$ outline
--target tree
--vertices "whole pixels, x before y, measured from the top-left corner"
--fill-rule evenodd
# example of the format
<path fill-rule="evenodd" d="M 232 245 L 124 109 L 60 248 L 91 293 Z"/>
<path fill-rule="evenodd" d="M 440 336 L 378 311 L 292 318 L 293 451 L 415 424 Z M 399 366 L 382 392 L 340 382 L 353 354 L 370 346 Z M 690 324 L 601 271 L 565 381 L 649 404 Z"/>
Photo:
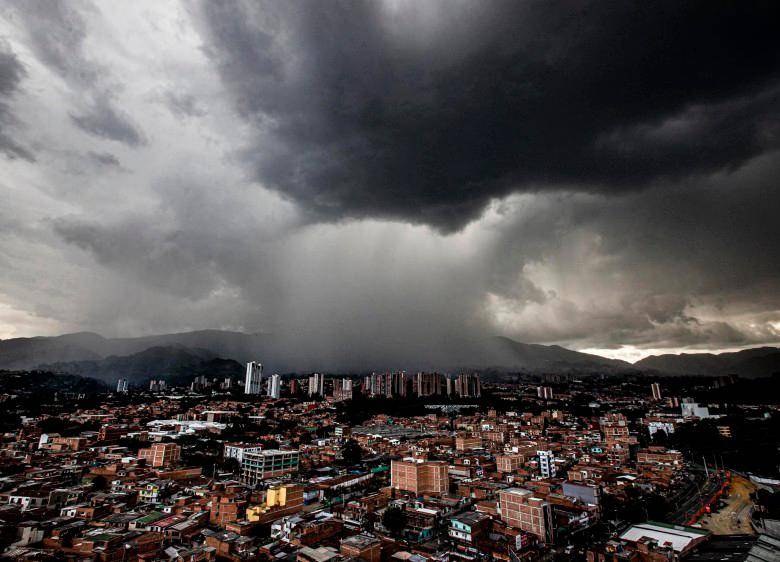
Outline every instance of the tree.
<path fill-rule="evenodd" d="M 363 452 L 359 444 L 353 439 L 349 439 L 342 448 L 341 451 L 342 457 L 346 465 L 354 465 L 360 462 L 362 458 Z"/>
<path fill-rule="evenodd" d="M 223 460 L 223 468 L 227 471 L 235 474 L 241 471 L 241 466 L 237 458 L 229 457 Z"/>
<path fill-rule="evenodd" d="M 390 506 L 384 512 L 382 518 L 382 525 L 394 536 L 400 536 L 407 523 L 407 517 L 404 511 L 400 507 L 394 506 Z"/>
<path fill-rule="evenodd" d="M 668 441 L 668 436 L 667 432 L 663 429 L 657 429 L 655 433 L 652 436 L 653 444 L 658 445 L 666 445 Z"/>
<path fill-rule="evenodd" d="M 105 476 L 101 475 L 97 475 L 91 480 L 92 486 L 94 491 L 102 491 L 108 489 L 108 481 Z"/>

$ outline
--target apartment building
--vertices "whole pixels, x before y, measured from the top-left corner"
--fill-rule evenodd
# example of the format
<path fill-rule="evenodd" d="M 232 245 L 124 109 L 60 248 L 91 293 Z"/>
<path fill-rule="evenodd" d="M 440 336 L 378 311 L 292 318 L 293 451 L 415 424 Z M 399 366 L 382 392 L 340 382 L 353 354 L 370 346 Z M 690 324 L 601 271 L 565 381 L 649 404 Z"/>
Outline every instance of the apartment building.
<path fill-rule="evenodd" d="M 512 473 L 518 470 L 524 464 L 524 455 L 514 454 L 512 455 L 496 455 L 495 460 L 496 458 L 497 471 L 503 473 Z"/>
<path fill-rule="evenodd" d="M 550 543 L 553 539 L 553 518 L 550 504 L 541 498 L 535 497 L 531 491 L 520 488 L 511 488 L 499 491 L 499 511 L 501 520 L 509 526 L 534 535 L 543 543 Z"/>
<path fill-rule="evenodd" d="M 391 486 L 395 489 L 414 493 L 420 495 L 426 494 L 439 495 L 447 492 L 449 487 L 448 464 L 442 461 L 426 461 L 408 458 L 403 460 L 393 460 L 391 464 Z"/>
<path fill-rule="evenodd" d="M 550 400 L 554 398 L 553 388 L 544 386 L 537 386 L 537 397 L 543 399 Z"/>
<path fill-rule="evenodd" d="M 156 468 L 161 467 L 169 467 L 177 464 L 181 456 L 181 447 L 173 443 L 157 443 L 148 448 L 139 450 L 139 458 L 147 461 L 149 465 Z"/>
<path fill-rule="evenodd" d="M 250 452 L 257 452 L 262 450 L 262 446 L 255 444 L 233 443 L 226 443 L 224 446 L 223 456 L 225 459 L 232 458 L 236 459 L 240 463 L 242 463 L 244 454 Z"/>
<path fill-rule="evenodd" d="M 244 452 L 241 465 L 241 480 L 246 484 L 254 485 L 265 479 L 292 473 L 297 472 L 299 464 L 299 451 L 286 451 L 275 449 L 264 450 L 251 452 Z"/>
<path fill-rule="evenodd" d="M 381 558 L 381 541 L 377 538 L 371 535 L 365 534 L 357 534 L 340 540 L 340 553 L 344 556 L 351 559 L 359 559 L 368 562 L 380 562 Z"/>
<path fill-rule="evenodd" d="M 439 373 L 432 373 L 418 372 L 415 377 L 415 386 L 416 392 L 419 397 L 432 396 L 440 396 L 446 394 L 446 377 Z"/>
<path fill-rule="evenodd" d="M 475 449 L 479 449 L 483 446 L 481 437 L 470 436 L 466 435 L 460 435 L 462 436 L 457 436 L 455 442 L 457 451 L 466 451 Z"/>
<path fill-rule="evenodd" d="M 259 523 L 266 523 L 287 515 L 293 514 L 299 511 L 304 505 L 304 489 L 302 485 L 289 483 L 287 484 L 278 484 L 271 486 L 264 491 L 264 501 L 247 509 L 247 518 L 250 522 Z"/>
<path fill-rule="evenodd" d="M 481 387 L 480 376 L 475 373 L 461 373 L 455 380 L 454 387 L 455 385 L 455 393 L 462 397 L 481 397 Z"/>
<path fill-rule="evenodd" d="M 645 449 L 637 451 L 637 464 L 650 464 L 669 465 L 681 467 L 683 463 L 683 454 L 679 451 L 657 446 L 652 446 Z"/>

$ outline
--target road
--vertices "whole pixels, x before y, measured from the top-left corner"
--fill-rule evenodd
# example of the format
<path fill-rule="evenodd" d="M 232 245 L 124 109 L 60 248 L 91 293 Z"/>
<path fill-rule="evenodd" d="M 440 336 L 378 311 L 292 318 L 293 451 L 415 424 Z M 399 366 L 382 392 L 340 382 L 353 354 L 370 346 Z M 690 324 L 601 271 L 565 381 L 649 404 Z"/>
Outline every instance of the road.
<path fill-rule="evenodd" d="M 750 524 L 750 511 L 753 504 L 749 496 L 755 490 L 755 486 L 747 479 L 739 475 L 732 473 L 732 477 L 729 496 L 725 501 L 726 506 L 718 512 L 704 516 L 700 522 L 702 526 L 716 534 L 755 534 Z"/>

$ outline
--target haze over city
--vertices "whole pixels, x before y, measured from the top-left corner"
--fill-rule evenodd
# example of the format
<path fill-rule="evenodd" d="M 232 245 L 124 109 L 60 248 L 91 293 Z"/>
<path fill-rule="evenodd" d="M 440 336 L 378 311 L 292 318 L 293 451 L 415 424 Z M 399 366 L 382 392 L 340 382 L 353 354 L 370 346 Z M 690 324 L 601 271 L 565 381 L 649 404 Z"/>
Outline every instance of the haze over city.
<path fill-rule="evenodd" d="M 551 344 L 632 361 L 653 353 L 735 350 L 780 342 L 780 276 L 778 252 L 778 35 L 764 3 L 643 5 L 500 2 L 49 2 L 4 2 L 0 17 L 0 339 L 88 331 L 112 338 L 211 329 L 290 336 L 333 353 L 390 348 L 400 362 L 432 347 L 445 354 L 469 340 L 503 335 L 519 342 Z"/>

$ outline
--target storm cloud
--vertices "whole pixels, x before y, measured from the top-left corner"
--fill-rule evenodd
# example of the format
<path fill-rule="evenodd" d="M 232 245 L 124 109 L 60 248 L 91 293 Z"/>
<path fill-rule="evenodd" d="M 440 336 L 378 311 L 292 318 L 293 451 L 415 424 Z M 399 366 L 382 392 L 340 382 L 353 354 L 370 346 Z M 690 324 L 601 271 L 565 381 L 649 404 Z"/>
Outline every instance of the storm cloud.
<path fill-rule="evenodd" d="M 632 358 L 657 350 L 723 349 L 780 342 L 780 264 L 778 252 L 780 75 L 776 3 L 659 2 L 649 3 L 401 2 L 237 2 L 97 4 L 86 2 L 14 2 L 0 10 L 0 165 L 0 321 L 0 337 L 92 330 L 108 335 L 133 335 L 206 328 L 226 328 L 294 336 L 322 357 L 358 356 L 378 368 L 467 350 L 469 343 L 494 334 Z"/>
<path fill-rule="evenodd" d="M 775 25 L 779 12 L 771 3 L 655 2 L 638 6 L 626 3 L 439 2 L 381 2 L 203 3 L 198 16 L 207 40 L 206 48 L 241 115 L 255 123 L 257 138 L 246 147 L 245 158 L 259 181 L 323 218 L 379 216 L 430 224 L 448 233 L 479 216 L 489 200 L 518 191 L 536 191 L 574 184 L 588 191 L 610 193 L 639 189 L 660 179 L 667 181 L 734 168 L 778 145 L 779 51 Z"/>
<path fill-rule="evenodd" d="M 0 150 L 9 158 L 22 158 L 29 161 L 35 161 L 34 157 L 29 150 L 14 140 L 10 129 L 17 123 L 10 109 L 11 98 L 16 94 L 20 83 L 25 73 L 23 67 L 16 56 L 5 42 L 0 39 Z"/>

